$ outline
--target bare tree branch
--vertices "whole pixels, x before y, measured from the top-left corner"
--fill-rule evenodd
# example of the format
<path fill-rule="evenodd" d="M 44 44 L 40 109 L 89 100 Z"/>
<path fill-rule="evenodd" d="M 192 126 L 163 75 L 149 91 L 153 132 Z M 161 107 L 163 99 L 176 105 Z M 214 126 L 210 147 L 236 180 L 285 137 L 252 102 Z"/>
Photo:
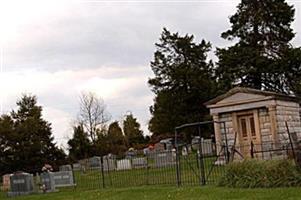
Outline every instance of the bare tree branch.
<path fill-rule="evenodd" d="M 90 138 L 93 143 L 95 142 L 97 138 L 97 134 L 98 130 L 102 130 L 110 119 L 110 115 L 106 110 L 106 106 L 103 99 L 101 97 L 97 97 L 94 93 L 90 92 L 86 93 L 82 93 L 80 97 L 80 103 L 79 122 L 83 124 L 84 127 L 88 133 Z"/>

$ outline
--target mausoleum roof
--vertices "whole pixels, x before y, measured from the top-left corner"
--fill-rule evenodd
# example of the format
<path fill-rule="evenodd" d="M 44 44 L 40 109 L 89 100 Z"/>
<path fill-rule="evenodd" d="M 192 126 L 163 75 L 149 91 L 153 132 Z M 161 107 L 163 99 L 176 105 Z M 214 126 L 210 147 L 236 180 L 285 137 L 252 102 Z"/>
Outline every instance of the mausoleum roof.
<path fill-rule="evenodd" d="M 249 94 L 260 96 L 264 98 L 268 97 L 270 99 L 282 100 L 287 101 L 300 102 L 300 99 L 294 96 L 289 95 L 285 94 L 268 91 L 264 91 L 250 88 L 242 87 L 236 87 L 230 90 L 226 93 L 208 101 L 204 104 L 204 105 L 208 106 L 216 104 L 238 93 Z"/>

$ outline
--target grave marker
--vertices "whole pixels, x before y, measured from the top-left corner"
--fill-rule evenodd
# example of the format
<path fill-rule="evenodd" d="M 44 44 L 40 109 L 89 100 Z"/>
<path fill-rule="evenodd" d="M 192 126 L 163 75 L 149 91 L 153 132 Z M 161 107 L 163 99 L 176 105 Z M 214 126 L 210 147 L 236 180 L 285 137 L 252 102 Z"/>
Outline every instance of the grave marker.
<path fill-rule="evenodd" d="M 62 187 L 75 186 L 73 175 L 73 172 L 71 171 L 59 171 L 57 172 L 53 172 L 54 180 L 55 187 Z"/>
<path fill-rule="evenodd" d="M 14 196 L 25 195 L 33 193 L 33 185 L 34 187 L 33 180 L 33 175 L 28 173 L 20 172 L 13 174 L 10 177 L 10 186 L 11 190 L 12 191 L 8 192 L 8 196 Z"/>
<path fill-rule="evenodd" d="M 117 163 L 117 170 L 128 170 L 132 168 L 131 163 L 129 159 L 125 159 L 121 160 L 118 160 Z"/>
<path fill-rule="evenodd" d="M 10 178 L 11 174 L 6 174 L 2 176 L 2 191 L 6 191 L 10 190 Z"/>
<path fill-rule="evenodd" d="M 88 162 L 89 168 L 93 169 L 97 169 L 101 168 L 101 158 L 97 156 L 95 156 L 90 158 L 89 157 Z"/>
<path fill-rule="evenodd" d="M 146 158 L 142 157 L 140 158 L 136 158 L 132 159 L 132 164 L 133 168 L 143 168 L 147 167 L 147 162 Z"/>
<path fill-rule="evenodd" d="M 155 154 L 154 160 L 155 162 L 155 166 L 157 167 L 161 167 L 170 166 L 175 164 L 175 154 L 171 151 L 165 151 L 167 152 L 162 152 Z"/>
<path fill-rule="evenodd" d="M 71 165 L 63 165 L 59 167 L 59 171 L 72 171 L 72 169 Z"/>
<path fill-rule="evenodd" d="M 113 158 L 103 157 L 103 167 L 104 171 L 112 171 L 116 169 L 116 160 Z"/>
<path fill-rule="evenodd" d="M 42 186 L 42 190 L 45 192 L 54 192 L 55 190 L 54 174 L 51 172 L 42 172 L 44 173 L 40 174 L 40 178 Z"/>
<path fill-rule="evenodd" d="M 80 171 L 81 169 L 81 164 L 79 163 L 75 163 L 71 166 L 73 167 L 73 171 Z"/>

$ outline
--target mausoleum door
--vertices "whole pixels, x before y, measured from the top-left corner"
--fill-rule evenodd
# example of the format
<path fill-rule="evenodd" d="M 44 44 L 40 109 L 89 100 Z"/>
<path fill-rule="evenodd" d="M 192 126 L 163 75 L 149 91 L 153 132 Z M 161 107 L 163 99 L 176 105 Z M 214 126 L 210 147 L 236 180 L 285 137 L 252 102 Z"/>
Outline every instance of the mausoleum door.
<path fill-rule="evenodd" d="M 239 131 L 240 145 L 240 150 L 244 157 L 250 157 L 251 155 L 251 143 L 253 143 L 255 145 L 259 143 L 257 133 L 256 135 L 255 122 L 254 115 L 252 114 L 248 115 L 238 116 Z"/>

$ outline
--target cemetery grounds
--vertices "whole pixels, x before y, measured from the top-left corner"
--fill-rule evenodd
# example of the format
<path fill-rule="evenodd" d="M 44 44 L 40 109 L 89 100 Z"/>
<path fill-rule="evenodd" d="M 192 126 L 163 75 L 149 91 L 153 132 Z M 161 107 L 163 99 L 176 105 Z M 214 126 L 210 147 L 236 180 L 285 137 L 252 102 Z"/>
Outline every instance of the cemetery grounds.
<path fill-rule="evenodd" d="M 216 183 L 223 172 L 224 166 L 218 166 L 211 169 L 211 165 L 214 159 L 210 158 L 205 159 L 204 167 L 206 175 L 210 172 L 205 186 L 200 186 L 200 177 L 198 176 L 198 165 L 194 158 L 182 158 L 181 163 L 181 187 L 177 187 L 176 169 L 174 165 L 157 168 L 146 168 L 116 171 L 111 171 L 105 172 L 103 177 L 99 169 L 92 169 L 84 172 L 78 171 L 74 171 L 74 176 L 77 187 L 60 188 L 58 192 L 43 194 L 36 194 L 25 196 L 16 197 L 15 199 L 26 200 L 74 200 L 105 199 L 109 200 L 141 199 L 161 200 L 166 199 L 229 199 L 301 199 L 300 188 L 287 188 L 265 189 L 237 189 L 217 187 Z M 0 199 L 12 199 L 6 197 L 6 193 L 1 193 Z"/>

